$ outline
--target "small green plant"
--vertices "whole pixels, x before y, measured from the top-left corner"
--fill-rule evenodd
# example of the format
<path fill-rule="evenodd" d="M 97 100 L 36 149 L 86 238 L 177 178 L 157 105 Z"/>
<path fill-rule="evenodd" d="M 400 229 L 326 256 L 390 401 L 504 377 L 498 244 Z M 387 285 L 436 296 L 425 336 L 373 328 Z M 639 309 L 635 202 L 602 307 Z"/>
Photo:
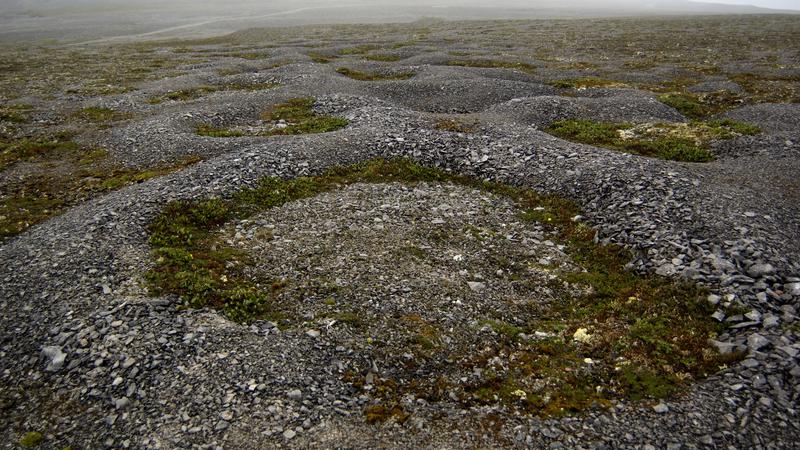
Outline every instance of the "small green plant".
<path fill-rule="evenodd" d="M 670 160 L 690 162 L 705 162 L 713 160 L 713 155 L 704 146 L 700 146 L 692 139 L 667 135 L 658 135 L 624 138 L 619 132 L 632 129 L 634 125 L 626 123 L 607 123 L 584 120 L 561 120 L 551 124 L 546 131 L 562 138 L 587 144 L 600 146 L 636 154 Z"/>
<path fill-rule="evenodd" d="M 737 135 L 756 135 L 762 132 L 761 128 L 755 125 L 740 122 L 726 118 L 717 120 L 710 121 L 706 124 L 713 129 L 719 139 L 728 139 Z"/>
<path fill-rule="evenodd" d="M 710 110 L 700 102 L 697 94 L 681 93 L 662 94 L 658 97 L 661 102 L 676 109 L 679 112 L 686 117 L 692 119 L 699 119 L 706 116 L 710 113 Z"/>
<path fill-rule="evenodd" d="M 104 149 L 89 149 L 83 148 L 71 141 L 46 141 L 26 141 L 13 143 L 27 151 L 22 158 L 30 164 L 46 167 L 56 162 L 66 170 L 53 173 L 45 171 L 41 176 L 22 181 L 21 185 L 10 191 L 0 198 L 0 240 L 19 234 L 31 226 L 59 214 L 67 208 L 94 195 L 169 173 L 196 162 L 199 158 L 189 157 L 174 164 L 141 169 L 119 167 L 107 161 L 108 152 Z M 16 160 L 5 159 L 6 163 L 13 164 Z"/>
<path fill-rule="evenodd" d="M 549 82 L 548 84 L 561 89 L 577 89 L 584 88 L 607 87 L 620 87 L 625 85 L 615 81 L 597 77 L 584 77 L 582 78 L 574 78 L 560 79 Z"/>
<path fill-rule="evenodd" d="M 266 82 L 262 83 L 227 83 L 220 85 L 218 91 L 257 91 L 273 89 L 281 86 L 279 83 Z"/>
<path fill-rule="evenodd" d="M 185 101 L 195 99 L 214 92 L 223 91 L 256 91 L 277 88 L 281 84 L 268 82 L 264 83 L 244 83 L 232 82 L 214 86 L 203 86 L 177 91 L 172 91 L 160 96 L 152 97 L 147 102 L 154 105 L 167 101 Z"/>
<path fill-rule="evenodd" d="M 309 52 L 308 55 L 310 59 L 314 62 L 322 64 L 326 64 L 336 59 L 336 56 L 321 53 L 317 52 Z"/>
<path fill-rule="evenodd" d="M 87 107 L 77 112 L 75 116 L 79 118 L 90 122 L 99 123 L 111 122 L 125 120 L 131 118 L 133 114 L 117 111 L 109 108 L 95 107 Z"/>
<path fill-rule="evenodd" d="M 252 60 L 266 59 L 270 56 L 264 53 L 252 52 L 233 52 L 235 53 L 230 53 L 226 56 L 237 58 Z"/>
<path fill-rule="evenodd" d="M 209 93 L 217 91 L 219 88 L 212 86 L 200 86 L 176 91 L 168 92 L 160 96 L 152 97 L 148 99 L 148 103 L 153 104 L 159 104 L 165 101 L 185 101 L 195 99 Z"/>
<path fill-rule="evenodd" d="M 513 325 L 507 322 L 496 320 L 485 320 L 480 324 L 487 325 L 495 332 L 499 334 L 504 336 L 505 339 L 512 341 L 517 339 L 518 335 L 524 331 L 521 328 Z"/>
<path fill-rule="evenodd" d="M 411 72 L 388 73 L 364 72 L 351 69 L 344 67 L 340 67 L 336 71 L 340 74 L 353 79 L 361 81 L 376 81 L 399 80 L 405 80 L 413 77 L 415 74 Z"/>
<path fill-rule="evenodd" d="M 331 132 L 345 127 L 349 122 L 345 119 L 331 116 L 317 115 L 313 110 L 315 98 L 293 98 L 283 103 L 274 105 L 263 112 L 260 119 L 268 123 L 283 121 L 282 126 L 276 126 L 270 129 L 251 134 L 238 130 L 218 127 L 208 124 L 197 124 L 196 132 L 203 136 L 220 138 L 239 137 L 252 135 L 257 136 L 292 135 Z"/>
<path fill-rule="evenodd" d="M 380 404 L 375 405 L 371 405 L 365 408 L 364 413 L 365 420 L 368 424 L 381 423 L 391 419 L 399 423 L 405 422 L 410 415 L 403 410 L 401 406 L 396 404 L 391 406 L 387 406 Z"/>
<path fill-rule="evenodd" d="M 373 61 L 386 62 L 394 62 L 398 61 L 402 59 L 399 55 L 385 54 L 367 54 L 369 55 L 364 55 L 364 59 Z"/>
<path fill-rule="evenodd" d="M 526 63 L 515 61 L 489 60 L 487 59 L 461 59 L 459 60 L 452 60 L 445 63 L 446 65 L 479 68 L 500 68 L 517 70 L 528 73 L 532 73 L 536 71 L 536 66 Z"/>
<path fill-rule="evenodd" d="M 283 128 L 276 128 L 269 132 L 269 135 L 291 135 L 315 133 L 323 133 L 335 131 L 344 127 L 348 124 L 347 120 L 343 118 L 323 115 L 317 115 L 313 110 L 313 106 L 315 102 L 315 98 L 293 98 L 284 103 L 273 106 L 262 113 L 262 119 L 266 122 L 283 120 L 289 125 Z"/>
<path fill-rule="evenodd" d="M 13 105 L 0 106 L 0 122 L 4 121 L 14 123 L 26 123 L 30 120 L 25 113 L 32 108 L 28 105 L 17 104 Z"/>
<path fill-rule="evenodd" d="M 27 160 L 37 157 L 52 157 L 67 153 L 74 153 L 79 150 L 79 146 L 73 141 L 56 138 L 50 139 L 27 139 L 7 141 L 0 140 L 0 171 L 15 163 L 22 160 Z"/>
<path fill-rule="evenodd" d="M 20 445 L 27 448 L 35 447 L 41 444 L 44 438 L 42 434 L 38 432 L 29 432 L 22 436 L 19 442 Z"/>
<path fill-rule="evenodd" d="M 339 53 L 341 55 L 357 55 L 364 54 L 370 51 L 380 48 L 379 46 L 371 44 L 366 44 L 364 45 L 360 45 L 358 46 L 345 48 L 340 50 Z"/>

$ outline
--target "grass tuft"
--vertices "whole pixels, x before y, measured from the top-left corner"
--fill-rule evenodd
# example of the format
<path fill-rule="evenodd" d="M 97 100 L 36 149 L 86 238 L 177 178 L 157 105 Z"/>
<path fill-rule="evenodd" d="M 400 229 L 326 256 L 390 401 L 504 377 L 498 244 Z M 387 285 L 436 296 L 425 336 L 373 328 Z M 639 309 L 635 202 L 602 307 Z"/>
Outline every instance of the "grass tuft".
<path fill-rule="evenodd" d="M 415 74 L 412 72 L 386 73 L 368 72 L 364 72 L 344 67 L 339 67 L 336 71 L 340 74 L 355 80 L 364 81 L 376 81 L 399 80 L 404 80 L 412 78 Z"/>
<path fill-rule="evenodd" d="M 23 160 L 29 160 L 39 157 L 52 157 L 67 153 L 73 153 L 80 149 L 78 145 L 72 141 L 55 138 L 51 139 L 26 139 L 6 141 L 0 139 L 0 170 L 3 170 L 9 166 Z"/>
<path fill-rule="evenodd" d="M 30 105 L 18 104 L 10 105 L 0 106 L 0 122 L 4 121 L 14 123 L 25 123 L 29 122 L 29 117 L 25 113 L 31 109 Z"/>
<path fill-rule="evenodd" d="M 371 44 L 365 44 L 367 45 L 362 45 L 341 49 L 339 52 L 340 55 L 359 55 L 364 54 L 370 51 L 375 50 L 380 48 L 379 46 Z"/>
<path fill-rule="evenodd" d="M 546 131 L 559 137 L 578 142 L 605 147 L 639 155 L 677 161 L 692 162 L 707 162 L 713 160 L 713 154 L 703 147 L 696 144 L 694 140 L 682 137 L 664 136 L 657 135 L 628 138 L 623 138 L 620 132 L 633 128 L 633 124 L 623 123 L 606 123 L 587 120 L 561 120 L 551 124 Z"/>
<path fill-rule="evenodd" d="M 315 114 L 313 110 L 315 98 L 293 98 L 283 103 L 272 106 L 262 113 L 261 117 L 262 121 L 268 124 L 273 124 L 272 128 L 252 133 L 248 133 L 240 130 L 213 126 L 209 124 L 198 124 L 196 128 L 197 134 L 208 137 L 223 138 L 249 136 L 260 136 L 293 135 L 332 132 L 347 126 L 348 122 L 345 118 Z"/>
<path fill-rule="evenodd" d="M 526 63 L 515 61 L 489 60 L 485 59 L 460 59 L 458 60 L 451 60 L 445 63 L 445 65 L 452 66 L 470 67 L 477 68 L 500 68 L 517 70 L 528 73 L 532 73 L 536 71 L 536 66 Z"/>
<path fill-rule="evenodd" d="M 552 86 L 562 89 L 577 89 L 601 87 L 620 87 L 625 86 L 625 84 L 611 80 L 597 77 L 583 77 L 581 78 L 568 78 L 555 80 L 548 83 Z"/>
<path fill-rule="evenodd" d="M 43 435 L 38 432 L 29 432 L 22 436 L 19 442 L 20 446 L 28 448 L 35 447 L 41 444 L 43 440 Z"/>
<path fill-rule="evenodd" d="M 387 62 L 394 62 L 398 61 L 402 59 L 402 57 L 398 55 L 388 54 L 370 54 L 362 56 L 364 59 L 372 61 Z"/>
<path fill-rule="evenodd" d="M 241 90 L 248 91 L 256 91 L 277 88 L 281 84 L 266 82 L 268 83 L 228 83 L 213 86 L 209 85 L 205 85 L 177 91 L 171 91 L 159 96 L 155 96 L 148 99 L 148 103 L 155 105 L 168 101 L 186 101 L 196 99 L 208 94 L 221 91 L 237 91 Z"/>
<path fill-rule="evenodd" d="M 308 55 L 314 63 L 326 64 L 332 61 L 338 57 L 334 56 L 317 52 L 309 52 Z"/>
<path fill-rule="evenodd" d="M 699 96 L 695 94 L 683 93 L 670 93 L 661 95 L 657 98 L 663 103 L 674 108 L 684 116 L 691 119 L 699 119 L 710 114 L 711 110 L 699 101 Z"/>
<path fill-rule="evenodd" d="M 82 109 L 75 114 L 75 116 L 88 122 L 101 123 L 112 122 L 130 119 L 133 114 L 118 111 L 109 108 L 95 107 L 88 107 Z"/>

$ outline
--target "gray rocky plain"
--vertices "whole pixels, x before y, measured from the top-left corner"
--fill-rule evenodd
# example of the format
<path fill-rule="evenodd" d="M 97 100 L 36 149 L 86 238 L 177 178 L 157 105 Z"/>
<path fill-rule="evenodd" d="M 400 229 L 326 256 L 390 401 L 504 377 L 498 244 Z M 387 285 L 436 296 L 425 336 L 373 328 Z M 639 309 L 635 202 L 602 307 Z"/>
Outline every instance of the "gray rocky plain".
<path fill-rule="evenodd" d="M 42 122 L 72 104 L 125 111 L 133 117 L 75 139 L 108 149 L 109 157 L 126 167 L 148 167 L 194 155 L 204 159 L 181 170 L 91 198 L 0 244 L 0 439 L 4 448 L 14 448 L 27 431 L 41 432 L 44 448 L 597 448 L 792 448 L 797 445 L 800 374 L 797 312 L 800 289 L 800 111 L 797 101 L 752 101 L 718 115 L 761 126 L 762 133 L 713 143 L 714 162 L 686 163 L 644 157 L 560 139 L 543 130 L 556 119 L 580 119 L 640 123 L 690 121 L 639 84 L 689 70 L 668 62 L 637 69 L 611 71 L 602 61 L 587 69 L 535 55 L 524 60 L 536 69 L 450 66 L 452 59 L 493 59 L 505 40 L 484 30 L 508 27 L 509 52 L 524 53 L 513 29 L 540 30 L 538 22 L 465 24 L 475 37 L 467 46 L 451 24 L 432 24 L 424 38 L 398 47 L 421 32 L 399 26 L 358 38 L 359 28 L 301 29 L 285 40 L 253 30 L 238 35 L 269 56 L 258 60 L 221 55 L 182 66 L 183 74 L 138 82 L 130 92 L 92 95 L 27 96 L 17 100 L 34 104 Z M 561 195 L 578 203 L 584 221 L 598 230 L 598 240 L 627 246 L 635 254 L 629 269 L 690 281 L 708 287 L 715 319 L 731 326 L 711 344 L 721 352 L 744 351 L 745 358 L 676 396 L 655 402 L 624 401 L 556 419 L 510 413 L 499 405 L 466 407 L 447 398 L 432 402 L 411 396 L 401 399 L 409 420 L 366 424 L 362 412 L 373 394 L 342 379 L 347 370 L 375 378 L 404 355 L 386 354 L 352 338 L 345 323 L 315 320 L 312 307 L 296 306 L 305 325 L 282 330 L 269 320 L 243 325 L 229 321 L 219 311 L 184 309 L 175 296 L 151 297 L 143 286 L 142 275 L 153 265 L 146 227 L 169 200 L 230 195 L 265 176 L 296 177 L 377 157 L 403 157 L 460 174 Z M 493 307 L 507 292 L 485 260 L 469 254 L 530 252 L 552 264 L 569 264 L 541 231 L 513 224 L 513 206 L 460 186 L 415 186 L 359 185 L 289 204 L 227 230 L 230 240 L 254 252 L 258 269 L 297 279 L 318 268 L 333 280 L 363 280 L 357 299 L 364 314 L 412 313 L 414 296 L 435 297 L 442 277 L 450 277 L 462 306 L 437 298 L 436 311 L 454 339 L 465 339 L 473 311 Z M 315 112 L 348 119 L 346 128 L 328 133 L 289 136 L 218 138 L 197 135 L 198 123 L 223 127 L 256 123 L 264 107 L 298 97 L 313 97 Z M 450 248 L 424 248 L 439 264 L 413 266 L 394 249 L 437 221 L 493 228 L 504 226 L 521 241 L 483 251 L 478 240 L 464 243 L 462 262 Z M 746 73 L 761 70 L 758 49 L 729 57 L 723 43 L 703 43 L 726 54 L 722 71 L 696 74 L 693 91 L 734 91 L 744 88 L 724 75 L 731 65 L 749 63 Z M 152 104 L 147 99 L 192 86 L 273 83 L 280 85 L 266 90 L 218 90 L 193 99 Z M 800 65 L 796 43 L 775 50 L 788 80 L 780 86 L 797 89 Z M 153 51 L 168 53 L 179 46 L 200 59 L 233 43 L 201 42 L 153 44 Z M 364 71 L 415 73 L 405 81 L 357 81 L 335 72 L 343 66 Z M 552 80 L 611 74 L 623 85 L 563 89 Z M 395 55 L 399 61 L 382 63 L 340 50 L 362 44 L 375 45 L 366 52 Z M 444 117 L 477 122 L 474 132 L 443 131 L 435 125 Z M 728 25 L 694 19 L 681 26 L 677 19 L 658 24 L 666 31 L 682 26 L 722 28 Z M 758 34 L 772 23 L 762 18 L 736 22 Z M 779 22 L 790 36 L 799 28 L 796 16 Z M 269 224 L 272 241 L 258 240 L 259 224 Z M 328 64 L 312 61 L 311 51 L 335 57 Z M 602 33 L 602 23 L 589 21 L 587 36 Z M 336 237 L 345 230 L 363 230 L 348 238 Z M 380 333 L 391 334 L 395 325 L 387 322 Z"/>

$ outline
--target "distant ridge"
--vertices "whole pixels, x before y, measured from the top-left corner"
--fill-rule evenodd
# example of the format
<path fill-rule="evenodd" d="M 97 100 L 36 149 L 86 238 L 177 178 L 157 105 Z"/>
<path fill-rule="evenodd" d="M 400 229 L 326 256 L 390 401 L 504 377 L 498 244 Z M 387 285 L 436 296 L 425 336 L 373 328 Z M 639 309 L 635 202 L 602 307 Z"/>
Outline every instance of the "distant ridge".
<path fill-rule="evenodd" d="M 444 0 L 434 1 L 412 0 L 400 2 L 385 0 L 379 0 L 370 2 L 362 2 L 365 8 L 376 7 L 384 8 L 389 7 L 405 8 L 410 7 L 447 8 L 516 9 L 573 12 L 577 13 L 589 11 L 600 14 L 605 13 L 615 15 L 626 13 L 634 15 L 667 13 L 671 14 L 688 13 L 745 14 L 758 13 L 800 13 L 800 10 L 780 10 L 748 5 L 723 4 L 684 0 L 654 0 L 650 1 L 618 0 L 582 0 L 566 2 L 558 0 L 503 0 L 489 3 L 485 1 L 469 0 Z M 336 7 L 339 2 L 322 0 L 311 0 L 303 2 L 279 1 L 264 2 L 252 0 L 245 0 L 237 2 L 222 0 L 173 0 L 169 2 L 148 0 L 6 0 L 1 12 L 37 12 L 46 11 L 86 13 L 94 9 L 103 11 L 112 8 L 121 8 L 125 10 L 148 9 L 180 10 L 187 8 L 231 12 L 231 3 L 236 3 L 239 10 L 255 11 L 268 9 L 273 10 L 282 8 L 291 9 L 309 6 L 314 7 L 327 6 Z"/>

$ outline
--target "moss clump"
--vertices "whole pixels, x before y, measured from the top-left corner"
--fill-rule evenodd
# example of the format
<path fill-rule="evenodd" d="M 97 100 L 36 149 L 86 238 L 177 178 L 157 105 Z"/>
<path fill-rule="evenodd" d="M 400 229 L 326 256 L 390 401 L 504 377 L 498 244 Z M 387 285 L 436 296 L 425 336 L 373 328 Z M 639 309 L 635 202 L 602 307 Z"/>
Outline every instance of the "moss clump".
<path fill-rule="evenodd" d="M 528 73 L 532 73 L 536 71 L 536 66 L 526 63 L 514 61 L 490 60 L 486 59 L 462 59 L 458 60 L 452 60 L 445 63 L 446 65 L 453 66 L 480 68 L 499 68 L 519 70 Z"/>
<path fill-rule="evenodd" d="M 364 81 L 376 81 L 399 80 L 404 80 L 412 78 L 415 74 L 412 72 L 386 73 L 368 72 L 364 72 L 351 69 L 344 67 L 340 67 L 336 71 L 340 74 L 355 80 Z"/>
<path fill-rule="evenodd" d="M 398 61 L 402 59 L 399 55 L 385 54 L 369 54 L 363 56 L 364 59 L 372 61 L 387 62 L 394 62 Z"/>
<path fill-rule="evenodd" d="M 310 52 L 307 54 L 313 62 L 322 64 L 326 64 L 336 59 L 336 56 L 321 53 L 317 52 Z"/>
<path fill-rule="evenodd" d="M 209 85 L 196 87 L 182 90 L 168 92 L 160 96 L 152 97 L 147 102 L 154 105 L 167 101 L 184 101 L 196 99 L 208 94 L 221 91 L 235 91 L 239 90 L 254 91 L 272 89 L 281 85 L 277 83 L 238 83 L 237 82 L 211 86 Z"/>
<path fill-rule="evenodd" d="M 624 138 L 620 131 L 632 129 L 634 125 L 626 123 L 607 123 L 584 120 L 561 120 L 551 124 L 546 131 L 562 138 L 583 143 L 600 146 L 645 156 L 656 157 L 669 160 L 689 162 L 705 162 L 713 160 L 713 155 L 703 146 L 699 146 L 694 140 L 682 137 L 664 136 L 655 135 L 630 138 Z"/>
<path fill-rule="evenodd" d="M 344 185 L 360 181 L 423 180 L 443 180 L 447 178 L 444 173 L 406 163 L 401 164 L 376 161 L 345 168 L 334 168 L 322 176 L 309 178 L 305 177 L 289 180 L 270 178 L 262 179 L 257 188 L 241 190 L 233 199 L 226 201 L 215 199 L 190 202 L 177 202 L 169 204 L 150 226 L 150 241 L 156 257 L 156 268 L 147 274 L 148 286 L 155 296 L 170 293 L 180 295 L 188 306 L 210 306 L 223 309 L 230 318 L 237 321 L 248 321 L 269 314 L 270 292 L 243 280 L 236 272 L 235 267 L 243 261 L 243 255 L 231 249 L 222 249 L 211 237 L 211 232 L 228 220 L 245 217 L 262 210 L 281 205 L 287 202 L 316 195 Z M 278 110 L 274 113 L 279 117 L 296 117 L 296 113 Z"/>
<path fill-rule="evenodd" d="M 165 101 L 185 101 L 195 99 L 218 90 L 218 88 L 213 86 L 198 86 L 196 87 L 174 91 L 170 91 L 162 95 L 149 98 L 147 103 L 154 104 L 159 104 Z"/>
<path fill-rule="evenodd" d="M 270 131 L 269 135 L 290 135 L 314 133 L 322 133 L 335 131 L 344 127 L 349 123 L 346 119 L 331 116 L 319 115 L 313 112 L 314 98 L 293 98 L 284 103 L 276 105 L 267 110 L 262 113 L 262 120 L 267 122 L 272 121 L 284 120 L 289 125 L 284 128 L 277 128 Z"/>
<path fill-rule="evenodd" d="M 403 410 L 402 407 L 396 404 L 391 406 L 387 406 L 380 404 L 375 405 L 371 405 L 365 408 L 364 413 L 366 422 L 370 424 L 386 422 L 386 421 L 391 419 L 399 423 L 405 422 L 410 415 Z"/>
<path fill-rule="evenodd" d="M 223 138 L 249 136 L 266 136 L 307 134 L 331 132 L 345 127 L 349 122 L 345 119 L 331 116 L 317 115 L 313 110 L 315 98 L 293 98 L 284 103 L 274 105 L 262 113 L 261 118 L 265 123 L 275 123 L 276 126 L 256 132 L 247 132 L 235 129 L 219 127 L 208 124 L 199 124 L 196 128 L 197 134 L 208 137 Z M 277 126 L 278 121 L 282 121 L 281 126 Z"/>
<path fill-rule="evenodd" d="M 33 194 L 13 195 L 0 199 L 0 239 L 16 235 L 35 224 L 43 221 L 55 215 L 62 210 L 65 205 L 64 199 L 52 198 L 47 195 L 31 193 Z"/>
<path fill-rule="evenodd" d="M 111 122 L 129 119 L 133 116 L 129 113 L 117 111 L 109 108 L 95 107 L 90 107 L 79 110 L 75 115 L 77 117 L 90 122 L 99 123 Z"/>
<path fill-rule="evenodd" d="M 685 93 L 671 93 L 660 95 L 658 98 L 661 102 L 676 109 L 679 112 L 686 117 L 692 119 L 698 119 L 706 116 L 710 114 L 711 110 L 699 101 L 699 96 L 695 94 Z"/>
<path fill-rule="evenodd" d="M 236 52 L 232 53 L 229 53 L 227 56 L 235 58 L 238 58 L 250 60 L 254 60 L 265 59 L 269 57 L 269 55 L 263 53 L 253 52 Z"/>
<path fill-rule="evenodd" d="M 0 171 L 15 163 L 24 160 L 30 160 L 34 158 L 47 157 L 56 157 L 60 155 L 74 153 L 80 148 L 77 144 L 70 140 L 66 140 L 58 138 L 53 138 L 49 139 L 30 139 L 12 140 L 8 141 L 0 140 Z"/>
<path fill-rule="evenodd" d="M 796 103 L 800 102 L 800 93 L 797 88 L 797 83 L 800 82 L 800 76 L 794 75 L 766 74 L 739 73 L 730 76 L 729 78 L 744 88 L 748 94 L 750 101 L 759 103 L 763 102 L 776 103 Z"/>
<path fill-rule="evenodd" d="M 340 55 L 357 55 L 364 54 L 370 51 L 375 50 L 380 48 L 379 46 L 371 44 L 365 44 L 367 45 L 362 45 L 341 49 L 339 52 Z"/>
<path fill-rule="evenodd" d="M 571 78 L 555 80 L 548 83 L 552 86 L 562 89 L 575 89 L 601 87 L 621 87 L 626 85 L 615 81 L 597 77 L 584 77 L 582 78 Z"/>
<path fill-rule="evenodd" d="M 109 153 L 104 149 L 87 149 L 68 139 L 53 138 L 36 140 L 0 141 L 0 169 L 4 169 L 20 161 L 24 161 L 31 166 L 20 169 L 24 172 L 31 170 L 38 175 L 34 177 L 24 175 L 0 197 L 0 240 L 19 234 L 33 225 L 59 214 L 67 208 L 94 195 L 169 173 L 196 162 L 200 159 L 191 157 L 173 164 L 142 169 L 120 167 L 107 159 Z M 61 170 L 56 171 L 48 170 L 56 163 Z"/>
<path fill-rule="evenodd" d="M 756 135 L 762 132 L 761 128 L 755 125 L 740 122 L 726 118 L 707 122 L 707 125 L 716 133 L 716 137 L 720 139 L 728 139 L 733 137 L 736 135 Z"/>
<path fill-rule="evenodd" d="M 19 443 L 22 446 L 28 448 L 37 446 L 41 444 L 44 438 L 42 434 L 38 432 L 28 432 L 20 438 Z"/>
<path fill-rule="evenodd" d="M 16 105 L 12 105 L 0 106 L 0 122 L 4 121 L 14 123 L 26 123 L 30 120 L 25 113 L 32 108 L 28 105 L 18 104 Z"/>

